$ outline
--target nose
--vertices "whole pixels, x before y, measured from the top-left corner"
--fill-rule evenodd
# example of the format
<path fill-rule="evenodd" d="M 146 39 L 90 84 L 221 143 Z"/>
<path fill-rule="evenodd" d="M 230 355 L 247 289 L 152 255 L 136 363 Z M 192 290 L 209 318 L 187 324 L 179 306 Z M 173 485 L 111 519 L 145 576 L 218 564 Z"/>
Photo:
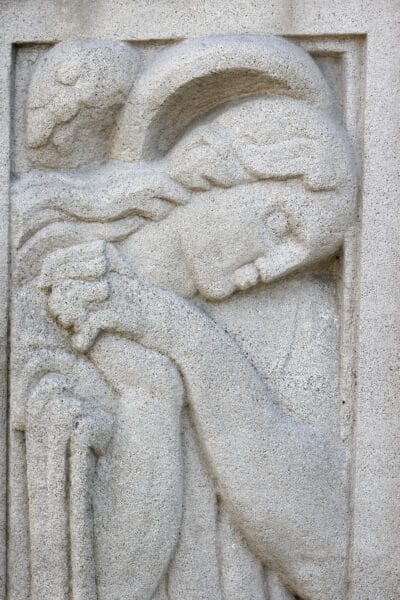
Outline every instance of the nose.
<path fill-rule="evenodd" d="M 256 285 L 261 282 L 265 283 L 268 279 L 268 275 L 271 271 L 270 267 L 271 261 L 265 256 L 261 256 L 251 263 L 245 265 L 235 270 L 233 274 L 233 283 L 236 290 L 246 290 Z"/>

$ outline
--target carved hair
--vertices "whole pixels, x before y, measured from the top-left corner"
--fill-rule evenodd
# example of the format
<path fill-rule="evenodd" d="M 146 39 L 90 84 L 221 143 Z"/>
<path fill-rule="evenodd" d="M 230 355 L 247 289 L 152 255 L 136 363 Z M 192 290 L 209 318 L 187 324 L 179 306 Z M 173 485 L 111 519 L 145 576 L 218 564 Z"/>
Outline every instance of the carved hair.
<path fill-rule="evenodd" d="M 20 271 L 23 279 L 38 273 L 42 256 L 54 249 L 97 239 L 116 241 L 123 239 L 150 220 L 164 219 L 174 207 L 190 202 L 191 193 L 205 191 L 214 186 L 231 187 L 263 180 L 281 180 L 299 177 L 307 189 L 314 192 L 355 188 L 354 162 L 349 142 L 343 130 L 320 111 L 296 100 L 263 96 L 248 99 L 219 113 L 210 115 L 207 123 L 191 129 L 161 161 L 127 163 L 113 162 L 79 171 L 33 171 L 21 178 L 14 188 L 14 193 L 17 215 L 15 223 L 20 260 Z"/>
<path fill-rule="evenodd" d="M 323 191 L 334 190 L 349 184 L 354 187 L 355 179 L 354 156 L 348 139 L 343 129 L 323 112 L 302 102 L 288 98 L 264 96 L 245 100 L 210 117 L 205 125 L 196 127 L 187 133 L 168 155 L 168 170 L 173 179 L 192 191 L 208 191 L 212 186 L 229 187 L 264 180 L 283 180 L 291 178 L 301 178 L 305 187 L 311 191 Z"/>

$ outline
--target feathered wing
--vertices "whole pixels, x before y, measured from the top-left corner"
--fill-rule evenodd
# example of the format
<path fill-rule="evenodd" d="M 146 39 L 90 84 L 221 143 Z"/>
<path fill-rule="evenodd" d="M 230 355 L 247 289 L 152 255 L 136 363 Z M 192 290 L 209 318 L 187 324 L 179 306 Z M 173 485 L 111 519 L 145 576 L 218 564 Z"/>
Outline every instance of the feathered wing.
<path fill-rule="evenodd" d="M 125 43 L 106 40 L 79 40 L 63 42 L 54 46 L 40 58 L 33 74 L 29 88 L 27 112 L 27 144 L 33 166 L 40 168 L 74 168 L 97 160 L 103 160 L 108 157 L 115 119 L 126 99 L 132 86 L 139 64 L 139 53 L 132 47 Z"/>

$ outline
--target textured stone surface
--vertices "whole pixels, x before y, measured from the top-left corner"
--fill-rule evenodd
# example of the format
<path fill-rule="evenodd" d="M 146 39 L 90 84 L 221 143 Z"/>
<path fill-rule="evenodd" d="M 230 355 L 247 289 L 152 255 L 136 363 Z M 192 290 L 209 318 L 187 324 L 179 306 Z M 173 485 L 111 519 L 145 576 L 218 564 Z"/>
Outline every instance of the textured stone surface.
<path fill-rule="evenodd" d="M 397 287 L 398 269 L 395 138 L 398 127 L 398 77 L 384 52 L 399 37 L 397 6 L 384 2 L 379 10 L 371 3 L 328 7 L 314 3 L 242 3 L 234 10 L 223 3 L 182 6 L 177 2 L 100 3 L 24 3 L 20 13 L 13 2 L 6 3 L 2 15 L 9 24 L 2 49 L 4 132 L 4 189 L 9 191 L 1 222 L 10 235 L 4 237 L 4 306 L 3 337 L 8 336 L 4 384 L 9 383 L 8 401 L 3 406 L 7 503 L 2 529 L 8 568 L 3 600 L 395 600 L 399 590 L 399 423 L 397 403 Z"/>

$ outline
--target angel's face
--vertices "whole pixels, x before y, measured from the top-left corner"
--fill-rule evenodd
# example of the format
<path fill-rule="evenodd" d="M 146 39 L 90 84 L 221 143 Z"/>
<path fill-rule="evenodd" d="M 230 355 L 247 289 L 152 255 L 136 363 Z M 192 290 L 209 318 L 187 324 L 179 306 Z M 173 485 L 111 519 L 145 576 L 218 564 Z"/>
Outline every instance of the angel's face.
<path fill-rule="evenodd" d="M 260 182 L 228 189 L 214 188 L 208 192 L 200 193 L 188 208 L 182 239 L 182 248 L 185 262 L 198 292 L 210 300 L 222 300 L 238 290 L 245 290 L 261 282 L 268 283 L 316 262 L 329 258 L 339 249 L 351 218 L 353 207 L 353 197 L 343 198 L 336 192 L 313 192 L 306 190 L 299 180 L 281 182 Z"/>

